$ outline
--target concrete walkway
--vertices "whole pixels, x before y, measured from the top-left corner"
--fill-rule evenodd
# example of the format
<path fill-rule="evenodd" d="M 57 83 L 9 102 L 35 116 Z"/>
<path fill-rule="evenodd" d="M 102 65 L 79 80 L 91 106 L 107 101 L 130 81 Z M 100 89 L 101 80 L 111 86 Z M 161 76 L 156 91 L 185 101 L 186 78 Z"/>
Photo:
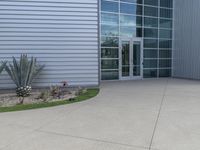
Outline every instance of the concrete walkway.
<path fill-rule="evenodd" d="M 200 81 L 195 81 L 176 79 L 150 79 L 139 81 L 129 81 L 102 83 L 100 95 L 90 100 L 84 102 L 68 105 L 44 109 L 7 113 L 0 113 L 0 150 L 151 150 L 200 150 Z"/>

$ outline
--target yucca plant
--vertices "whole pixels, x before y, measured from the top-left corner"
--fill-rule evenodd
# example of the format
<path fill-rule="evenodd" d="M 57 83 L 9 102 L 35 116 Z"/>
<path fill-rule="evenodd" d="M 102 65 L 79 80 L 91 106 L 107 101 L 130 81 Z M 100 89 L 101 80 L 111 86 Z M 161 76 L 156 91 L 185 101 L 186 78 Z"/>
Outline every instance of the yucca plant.
<path fill-rule="evenodd" d="M 7 62 L 2 62 L 0 65 L 0 75 L 1 73 L 4 69 L 6 65 Z"/>
<path fill-rule="evenodd" d="M 26 97 L 30 95 L 31 94 L 32 86 L 31 87 L 34 78 L 43 70 L 44 66 L 45 65 L 38 65 L 37 62 L 36 58 L 33 57 L 29 60 L 27 55 L 26 54 L 22 54 L 19 61 L 18 62 L 14 56 L 12 64 L 10 64 L 6 65 L 5 69 L 13 81 L 16 85 L 17 86 L 16 91 L 17 96 L 20 97 Z"/>

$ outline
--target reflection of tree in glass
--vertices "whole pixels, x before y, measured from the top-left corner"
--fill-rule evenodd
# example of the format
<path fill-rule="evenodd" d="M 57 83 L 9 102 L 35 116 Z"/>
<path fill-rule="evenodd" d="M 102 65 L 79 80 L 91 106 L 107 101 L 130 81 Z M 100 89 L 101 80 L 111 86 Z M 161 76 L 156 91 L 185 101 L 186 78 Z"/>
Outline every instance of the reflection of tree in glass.
<path fill-rule="evenodd" d="M 117 36 L 119 35 L 112 32 L 108 32 L 110 33 L 106 33 L 105 36 Z"/>
<path fill-rule="evenodd" d="M 103 41 L 102 42 L 102 46 L 111 47 L 118 47 L 118 38 L 112 37 L 105 37 Z"/>

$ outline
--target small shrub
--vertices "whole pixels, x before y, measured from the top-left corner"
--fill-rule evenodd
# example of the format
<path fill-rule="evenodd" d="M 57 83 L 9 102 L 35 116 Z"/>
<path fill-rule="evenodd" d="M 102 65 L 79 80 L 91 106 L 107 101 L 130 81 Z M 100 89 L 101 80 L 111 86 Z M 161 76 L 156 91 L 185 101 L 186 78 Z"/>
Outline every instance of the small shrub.
<path fill-rule="evenodd" d="M 63 97 L 66 91 L 67 93 L 67 89 L 68 85 L 67 81 L 62 81 L 61 83 L 63 84 L 61 86 L 55 85 L 57 86 L 51 86 L 50 89 L 51 96 L 53 96 L 55 98 L 60 98 L 58 99 L 62 98 L 62 95 Z"/>
<path fill-rule="evenodd" d="M 48 100 L 51 96 L 51 95 L 49 90 L 44 90 L 46 91 L 42 91 L 38 97 L 38 98 L 43 100 L 44 102 L 48 101 Z"/>
<path fill-rule="evenodd" d="M 80 85 L 76 91 L 76 94 L 74 95 L 78 96 L 87 92 L 87 88 L 82 88 Z"/>
<path fill-rule="evenodd" d="M 37 64 L 37 62 L 36 58 L 31 57 L 31 59 L 29 60 L 26 54 L 22 54 L 19 61 L 18 62 L 14 56 L 12 64 L 6 65 L 5 69 L 11 78 L 13 80 L 17 87 L 16 89 L 16 93 L 18 97 L 25 97 L 29 96 L 31 92 L 33 79 L 35 79 L 38 74 L 43 70 L 44 66 L 44 65 L 41 66 Z"/>
<path fill-rule="evenodd" d="M 55 98 L 60 98 L 62 93 L 62 91 L 60 87 L 61 86 L 51 86 L 50 88 L 50 92 L 51 96 L 53 96 Z"/>

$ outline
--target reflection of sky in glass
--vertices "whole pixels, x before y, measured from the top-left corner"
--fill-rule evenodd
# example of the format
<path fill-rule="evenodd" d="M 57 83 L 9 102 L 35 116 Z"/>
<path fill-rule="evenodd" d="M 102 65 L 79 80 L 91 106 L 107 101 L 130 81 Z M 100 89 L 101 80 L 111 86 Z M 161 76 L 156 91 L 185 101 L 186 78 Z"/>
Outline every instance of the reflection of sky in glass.
<path fill-rule="evenodd" d="M 106 1 L 102 0 L 101 3 L 101 7 L 102 5 L 101 10 L 103 11 L 114 12 L 118 12 L 118 5 L 120 5 L 116 2 L 114 2 Z"/>
<path fill-rule="evenodd" d="M 135 27 L 136 25 L 136 17 L 134 16 L 125 15 L 121 15 L 120 18 L 120 25 L 123 26 L 131 26 Z"/>
<path fill-rule="evenodd" d="M 102 25 L 101 28 L 101 34 L 104 36 L 118 36 L 119 34 L 118 29 L 119 31 L 118 26 L 114 26 Z"/>
<path fill-rule="evenodd" d="M 120 6 L 121 10 L 119 11 L 122 13 L 132 14 L 136 14 L 136 5 L 131 4 L 121 3 Z"/>
<path fill-rule="evenodd" d="M 102 13 L 101 16 L 101 22 L 102 24 L 111 25 L 118 25 L 119 21 L 117 20 L 119 19 L 118 15 L 105 13 Z"/>
<path fill-rule="evenodd" d="M 120 36 L 127 37 L 141 37 L 142 35 L 142 29 L 141 28 L 127 27 L 122 27 L 124 26 L 120 27 Z"/>
<path fill-rule="evenodd" d="M 121 33 L 120 31 L 121 36 L 125 36 L 128 37 L 126 36 L 130 37 L 134 37 L 132 36 L 136 37 L 136 28 L 130 27 L 121 27 L 120 29 Z"/>
<path fill-rule="evenodd" d="M 142 0 L 121 0 L 119 1 L 123 2 L 136 3 L 141 4 L 142 2 Z"/>
<path fill-rule="evenodd" d="M 120 12 L 123 13 L 135 15 L 141 15 L 142 13 L 142 7 L 138 5 L 127 3 L 121 3 L 120 6 Z"/>

